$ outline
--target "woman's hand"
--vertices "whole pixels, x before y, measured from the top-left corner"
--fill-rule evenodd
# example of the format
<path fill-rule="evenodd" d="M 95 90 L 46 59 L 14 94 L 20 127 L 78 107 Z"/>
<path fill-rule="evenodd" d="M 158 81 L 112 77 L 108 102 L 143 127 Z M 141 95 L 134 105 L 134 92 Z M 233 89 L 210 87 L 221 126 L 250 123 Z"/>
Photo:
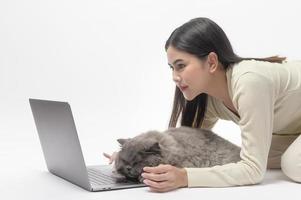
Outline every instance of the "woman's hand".
<path fill-rule="evenodd" d="M 187 187 L 188 183 L 186 170 L 183 168 L 178 168 L 171 165 L 164 165 L 160 164 L 159 166 L 153 167 L 145 167 L 143 168 L 144 172 L 143 171 L 142 176 L 144 179 L 144 183 L 149 186 L 152 191 L 159 192 L 164 192 L 173 190 L 182 187 Z"/>
<path fill-rule="evenodd" d="M 112 155 L 105 153 L 103 153 L 103 157 L 104 156 L 109 159 L 109 164 L 112 164 L 115 160 L 118 153 L 119 152 L 113 152 L 113 154 Z"/>

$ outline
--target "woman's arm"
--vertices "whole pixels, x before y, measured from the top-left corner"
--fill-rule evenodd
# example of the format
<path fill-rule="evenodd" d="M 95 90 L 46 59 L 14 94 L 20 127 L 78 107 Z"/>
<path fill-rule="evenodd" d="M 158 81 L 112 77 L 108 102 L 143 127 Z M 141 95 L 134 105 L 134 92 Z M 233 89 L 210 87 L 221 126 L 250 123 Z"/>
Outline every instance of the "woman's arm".
<path fill-rule="evenodd" d="M 261 75 L 253 73 L 246 73 L 240 77 L 234 85 L 233 94 L 233 98 L 238 108 L 239 115 L 241 116 L 239 123 L 241 131 L 242 142 L 240 155 L 242 160 L 236 163 L 230 163 L 225 165 L 208 168 L 186 168 L 188 177 L 188 187 L 195 187 L 201 186 L 212 187 L 222 187 L 240 185 L 256 184 L 262 181 L 266 170 L 268 154 L 271 142 L 273 128 L 274 94 L 273 85 L 271 81 Z"/>
<path fill-rule="evenodd" d="M 171 166 L 162 165 L 157 167 L 149 167 L 145 169 L 144 177 L 146 178 L 145 183 L 150 186 L 153 191 L 168 191 L 183 186 L 179 183 L 185 183 L 183 176 L 179 175 L 182 170 L 183 174 L 187 173 L 187 187 L 223 187 L 243 185 L 256 184 L 261 182 L 264 176 L 266 170 L 268 154 L 271 143 L 273 124 L 274 100 L 273 85 L 271 81 L 260 75 L 252 73 L 246 73 L 240 77 L 233 87 L 233 99 L 237 105 L 240 118 L 239 124 L 241 129 L 242 142 L 240 155 L 242 160 L 236 163 L 232 163 L 206 168 L 183 168 L 187 171 Z"/>

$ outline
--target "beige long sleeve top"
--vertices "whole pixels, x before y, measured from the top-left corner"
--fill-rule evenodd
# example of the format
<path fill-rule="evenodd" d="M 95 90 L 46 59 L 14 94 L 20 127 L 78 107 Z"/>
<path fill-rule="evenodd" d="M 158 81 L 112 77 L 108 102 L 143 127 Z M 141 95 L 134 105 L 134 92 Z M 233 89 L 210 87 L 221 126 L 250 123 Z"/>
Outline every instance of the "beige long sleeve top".
<path fill-rule="evenodd" d="M 241 132 L 241 136 L 242 142 L 240 155 L 241 161 L 234 163 L 205 168 L 185 168 L 188 176 L 188 187 L 225 187 L 230 186 L 255 184 L 261 182 L 264 176 L 267 166 L 267 162 L 269 150 L 271 143 L 272 134 L 293 134 L 301 132 L 301 61 L 289 61 L 281 64 L 252 60 L 246 60 L 238 63 L 229 68 L 226 73 L 229 94 L 234 106 L 238 112 L 239 117 L 230 110 L 219 100 L 208 95 L 208 103 L 202 128 L 211 129 L 218 119 L 230 120 L 239 125 Z"/>

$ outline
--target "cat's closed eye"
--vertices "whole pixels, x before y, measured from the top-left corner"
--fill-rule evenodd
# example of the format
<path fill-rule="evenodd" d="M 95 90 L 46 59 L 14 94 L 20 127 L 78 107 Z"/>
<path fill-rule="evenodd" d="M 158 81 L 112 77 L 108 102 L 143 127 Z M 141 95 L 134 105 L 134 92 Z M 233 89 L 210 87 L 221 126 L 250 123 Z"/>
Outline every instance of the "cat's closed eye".
<path fill-rule="evenodd" d="M 156 152 L 149 149 L 145 149 L 139 153 L 142 153 L 140 154 L 147 155 L 156 154 Z"/>
<path fill-rule="evenodd" d="M 121 159 L 122 163 L 126 165 L 129 165 L 130 164 L 127 160 L 123 159 Z"/>

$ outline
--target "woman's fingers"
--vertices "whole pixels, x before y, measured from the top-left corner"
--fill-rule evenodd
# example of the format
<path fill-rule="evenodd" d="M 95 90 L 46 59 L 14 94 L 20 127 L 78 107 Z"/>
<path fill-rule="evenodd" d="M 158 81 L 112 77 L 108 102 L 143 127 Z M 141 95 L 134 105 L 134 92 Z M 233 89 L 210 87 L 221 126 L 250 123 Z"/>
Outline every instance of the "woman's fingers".
<path fill-rule="evenodd" d="M 107 157 L 105 158 L 110 158 L 111 156 L 109 154 L 105 153 L 103 153 L 103 156 Z"/>
<path fill-rule="evenodd" d="M 154 167 L 144 167 L 144 171 L 141 175 L 145 178 L 143 182 L 150 187 L 152 191 L 163 192 L 172 190 L 181 187 L 187 187 L 188 183 L 186 170 L 183 168 L 178 168 L 174 166 L 170 165 L 165 165 L 164 164 Z"/>
<path fill-rule="evenodd" d="M 171 170 L 172 166 L 171 165 L 167 165 L 161 164 L 160 165 L 153 167 L 144 167 L 143 169 L 145 172 L 158 174 L 163 173 L 165 173 Z"/>
<path fill-rule="evenodd" d="M 164 189 L 169 187 L 169 185 L 168 181 L 164 181 L 160 182 L 154 181 L 147 179 L 146 178 L 143 182 L 147 185 L 155 189 Z"/>
<path fill-rule="evenodd" d="M 113 152 L 113 154 L 112 155 L 105 153 L 103 153 L 103 157 L 104 156 L 109 159 L 109 164 L 111 164 L 115 161 L 117 154 L 117 152 Z"/>
<path fill-rule="evenodd" d="M 113 152 L 112 156 L 110 157 L 114 160 L 115 160 L 117 155 L 117 152 Z"/>
<path fill-rule="evenodd" d="M 167 181 L 168 179 L 168 175 L 165 173 L 160 174 L 148 173 L 144 173 L 146 172 L 142 173 L 141 175 L 143 178 L 158 182 Z"/>
<path fill-rule="evenodd" d="M 104 156 L 109 159 L 109 164 L 112 164 L 113 161 L 112 156 L 106 153 L 103 153 L 103 157 Z"/>

